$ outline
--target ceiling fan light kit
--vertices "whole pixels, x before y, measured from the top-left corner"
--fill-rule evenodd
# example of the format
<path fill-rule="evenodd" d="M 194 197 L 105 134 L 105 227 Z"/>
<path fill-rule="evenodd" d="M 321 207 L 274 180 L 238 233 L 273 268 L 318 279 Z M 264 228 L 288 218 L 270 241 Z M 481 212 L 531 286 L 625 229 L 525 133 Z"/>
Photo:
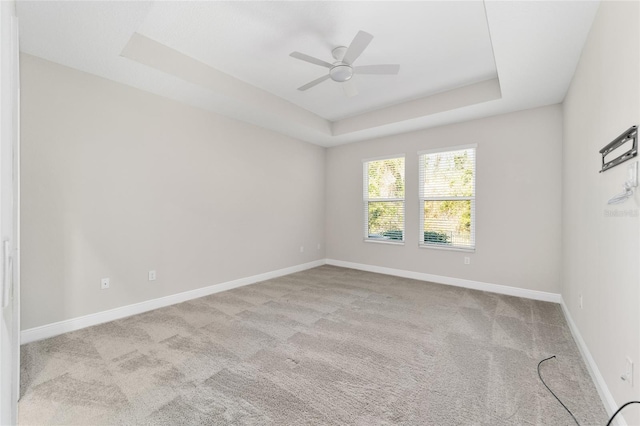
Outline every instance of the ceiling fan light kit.
<path fill-rule="evenodd" d="M 354 74 L 361 74 L 394 75 L 399 72 L 399 65 L 395 64 L 390 64 L 368 65 L 354 68 L 353 63 L 362 53 L 373 39 L 372 35 L 360 30 L 348 47 L 342 46 L 337 47 L 332 50 L 332 56 L 336 61 L 332 64 L 311 56 L 298 52 L 292 52 L 290 56 L 300 60 L 324 67 L 329 68 L 329 74 L 312 81 L 298 88 L 299 91 L 305 91 L 329 79 L 343 84 L 343 88 L 347 96 L 350 97 L 357 95 L 357 90 L 351 81 Z"/>
<path fill-rule="evenodd" d="M 333 81 L 339 82 L 343 82 L 347 81 L 351 79 L 353 75 L 353 68 L 346 64 L 338 64 L 331 68 L 330 72 L 330 76 Z"/>

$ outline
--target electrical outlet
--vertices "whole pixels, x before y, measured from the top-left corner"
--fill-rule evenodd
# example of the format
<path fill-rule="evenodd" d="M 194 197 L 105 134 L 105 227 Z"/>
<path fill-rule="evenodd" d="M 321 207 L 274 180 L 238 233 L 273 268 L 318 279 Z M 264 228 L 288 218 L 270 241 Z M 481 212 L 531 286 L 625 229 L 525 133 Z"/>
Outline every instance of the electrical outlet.
<path fill-rule="evenodd" d="M 630 386 L 633 387 L 633 362 L 630 357 L 626 357 L 625 371 L 624 372 L 621 376 L 621 380 L 622 380 Z"/>
<path fill-rule="evenodd" d="M 637 187 L 638 185 L 638 163 L 637 161 L 628 165 L 628 177 L 627 181 L 631 187 Z"/>
<path fill-rule="evenodd" d="M 319 242 L 317 245 L 317 250 L 320 250 L 321 249 L 321 245 Z"/>
<path fill-rule="evenodd" d="M 465 256 L 464 259 L 464 263 L 465 265 L 469 265 L 470 263 L 470 258 L 469 256 Z"/>
<path fill-rule="evenodd" d="M 580 309 L 583 309 L 583 296 L 581 293 L 579 296 L 579 305 Z"/>
<path fill-rule="evenodd" d="M 108 278 L 102 278 L 101 281 L 101 288 L 102 290 L 107 289 L 110 287 L 110 279 Z"/>
<path fill-rule="evenodd" d="M 303 253 L 304 251 L 304 246 L 300 246 L 300 253 Z"/>
<path fill-rule="evenodd" d="M 153 281 L 156 280 L 156 271 L 154 270 L 150 270 L 148 274 L 148 279 L 149 281 Z"/>

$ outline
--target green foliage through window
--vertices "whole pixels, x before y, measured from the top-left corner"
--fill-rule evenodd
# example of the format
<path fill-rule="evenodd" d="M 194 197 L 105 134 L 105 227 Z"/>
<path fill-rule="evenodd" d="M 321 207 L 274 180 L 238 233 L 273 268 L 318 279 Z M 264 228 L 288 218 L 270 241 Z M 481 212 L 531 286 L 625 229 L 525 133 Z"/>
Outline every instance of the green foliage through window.
<path fill-rule="evenodd" d="M 445 233 L 436 232 L 430 231 L 426 231 L 424 234 L 424 241 L 427 242 L 442 244 L 450 244 L 450 237 Z M 403 241 L 403 230 L 393 230 L 389 231 L 383 232 L 382 236 L 387 238 L 391 240 L 396 240 Z"/>
<path fill-rule="evenodd" d="M 432 231 L 424 231 L 424 242 L 427 243 L 446 244 L 450 244 L 450 237 L 445 233 L 438 232 Z"/>
<path fill-rule="evenodd" d="M 394 240 L 403 240 L 404 220 L 404 193 L 405 189 L 404 168 L 404 157 L 372 161 L 364 163 L 365 183 L 364 194 L 367 226 L 365 237 L 373 239 Z"/>
<path fill-rule="evenodd" d="M 475 147 L 457 150 L 422 154 L 420 158 L 420 193 L 424 238 L 422 242 L 426 244 L 444 244 L 457 247 L 473 248 L 475 244 L 473 227 L 475 210 Z"/>

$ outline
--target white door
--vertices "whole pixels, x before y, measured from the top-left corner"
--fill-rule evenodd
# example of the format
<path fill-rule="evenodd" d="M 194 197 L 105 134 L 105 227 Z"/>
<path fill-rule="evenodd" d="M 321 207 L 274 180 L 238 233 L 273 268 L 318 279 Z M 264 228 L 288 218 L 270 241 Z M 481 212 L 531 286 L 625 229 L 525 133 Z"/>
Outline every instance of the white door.
<path fill-rule="evenodd" d="M 0 161 L 0 330 L 0 424 L 15 424 L 17 419 L 17 402 L 19 394 L 19 259 L 18 253 L 19 231 L 19 75 L 18 26 L 14 1 L 0 1 Z"/>

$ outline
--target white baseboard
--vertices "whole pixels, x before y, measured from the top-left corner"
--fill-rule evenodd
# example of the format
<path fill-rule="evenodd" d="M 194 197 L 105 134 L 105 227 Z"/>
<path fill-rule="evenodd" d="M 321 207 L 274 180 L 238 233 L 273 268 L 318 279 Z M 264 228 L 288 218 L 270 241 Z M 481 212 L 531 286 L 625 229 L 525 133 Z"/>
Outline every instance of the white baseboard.
<path fill-rule="evenodd" d="M 226 282 L 163 297 L 133 304 L 83 316 L 28 329 L 21 332 L 21 345 L 99 324 L 141 313 L 193 299 L 278 277 L 324 265 L 325 259 L 315 261 Z"/>
<path fill-rule="evenodd" d="M 411 271 L 397 269 L 357 263 L 342 261 L 330 259 L 326 259 L 326 264 L 336 266 L 343 267 L 413 279 L 466 288 L 502 294 L 555 303 L 561 303 L 561 294 L 540 291 L 507 286 L 462 279 Z"/>
<path fill-rule="evenodd" d="M 610 416 L 619 408 L 616 403 L 607 385 L 587 347 L 560 294 L 539 291 L 467 280 L 417 272 L 356 263 L 330 259 L 326 259 L 326 264 L 336 266 L 414 279 L 467 288 L 514 296 L 556 303 L 560 304 L 572 334 L 607 412 Z M 621 412 L 614 420 L 613 425 L 622 426 L 628 426 Z"/>
<path fill-rule="evenodd" d="M 599 369 L 577 327 L 571 316 L 566 304 L 561 299 L 561 306 L 566 319 L 574 339 L 577 345 L 605 408 L 610 416 L 618 409 L 618 407 Z M 620 426 L 628 426 L 621 413 L 617 415 L 612 424 Z"/>
<path fill-rule="evenodd" d="M 607 411 L 611 415 L 618 409 L 617 405 L 567 308 L 560 294 L 487 283 L 463 279 L 397 269 L 330 259 L 321 259 L 315 261 L 197 289 L 142 302 L 25 330 L 21 331 L 21 344 L 24 344 L 141 313 L 205 296 L 324 265 L 324 264 L 443 284 L 556 303 L 560 304 L 570 329 L 588 369 L 593 381 Z M 619 426 L 627 426 L 626 422 L 620 413 L 613 423 Z"/>
<path fill-rule="evenodd" d="M 560 303 L 561 299 L 559 294 L 538 291 L 455 278 L 423 273 L 329 259 L 322 259 L 315 261 L 277 270 L 189 291 L 167 296 L 67 320 L 28 329 L 21 332 L 21 344 L 29 343 L 58 335 L 152 310 L 231 289 L 309 269 L 326 264 L 384 274 L 491 292 L 551 302 Z"/>

